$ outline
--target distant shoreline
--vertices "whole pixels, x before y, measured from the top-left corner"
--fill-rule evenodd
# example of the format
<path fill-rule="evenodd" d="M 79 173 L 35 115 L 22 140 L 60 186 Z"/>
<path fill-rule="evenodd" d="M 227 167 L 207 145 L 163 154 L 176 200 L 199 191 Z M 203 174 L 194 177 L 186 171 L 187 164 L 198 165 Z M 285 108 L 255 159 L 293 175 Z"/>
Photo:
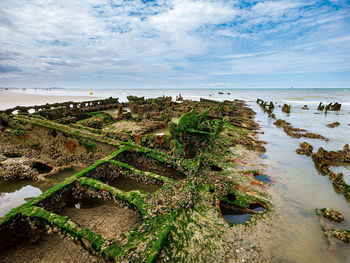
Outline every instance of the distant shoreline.
<path fill-rule="evenodd" d="M 344 88 L 345 87 L 337 88 L 318 88 L 292 87 L 294 88 L 286 87 L 227 87 L 215 86 L 211 87 L 207 86 L 205 87 L 199 87 L 185 88 L 181 87 L 177 88 L 172 87 L 170 88 L 166 88 L 166 90 L 211 90 L 215 91 L 226 90 L 224 91 L 235 90 L 345 90 L 350 90 L 350 87 Z M 17 87 L 0 87 L 0 91 L 3 90 L 11 91 L 12 90 L 34 90 L 47 91 L 51 90 L 53 91 L 57 90 L 61 91 L 65 90 L 82 91 L 90 90 L 93 91 L 97 91 L 101 90 L 104 91 L 111 90 L 109 91 L 128 90 L 132 91 L 135 90 L 164 90 L 164 87 L 147 87 L 141 88 L 143 87 L 133 88 L 121 88 L 117 87 L 113 88 L 93 88 L 89 87 L 83 88 L 61 88 L 57 87 L 49 88 L 35 88 L 29 87 L 31 88 Z"/>
<path fill-rule="evenodd" d="M 0 110 L 4 110 L 10 108 L 18 106 L 23 106 L 42 105 L 48 103 L 64 102 L 69 101 L 73 101 L 77 102 L 87 100 L 95 100 L 101 97 L 89 96 L 68 96 L 70 95 L 64 96 L 51 94 L 45 95 L 47 94 L 27 94 L 18 92 L 14 92 L 2 90 L 0 90 Z"/>

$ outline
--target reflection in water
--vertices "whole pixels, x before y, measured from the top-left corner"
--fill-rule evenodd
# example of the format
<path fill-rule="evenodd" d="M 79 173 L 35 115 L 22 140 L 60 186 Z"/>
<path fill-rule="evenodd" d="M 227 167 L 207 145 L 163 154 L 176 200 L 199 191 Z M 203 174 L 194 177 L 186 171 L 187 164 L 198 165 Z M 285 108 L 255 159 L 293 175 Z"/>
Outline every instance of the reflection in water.
<path fill-rule="evenodd" d="M 269 177 L 266 175 L 254 174 L 254 178 L 262 182 L 266 183 L 270 183 L 272 182 L 270 178 L 271 177 Z"/>
<path fill-rule="evenodd" d="M 329 207 L 341 212 L 346 219 L 336 227 L 350 229 L 350 206 L 343 195 L 336 193 L 328 176 L 323 176 L 318 173 L 310 157 L 298 155 L 295 151 L 299 147 L 299 143 L 305 141 L 313 145 L 315 152 L 320 147 L 329 150 L 341 150 L 345 143 L 349 143 L 348 138 L 348 131 L 345 126 L 338 126 L 337 130 L 328 128 L 326 124 L 337 121 L 343 124 L 350 123 L 350 114 L 342 115 L 334 112 L 315 114 L 317 105 L 309 105 L 310 110 L 304 112 L 300 106 L 293 104 L 290 116 L 283 114 L 279 107 L 275 109 L 276 118 L 284 119 L 295 127 L 306 128 L 311 132 L 319 133 L 331 140 L 329 142 L 313 139 L 298 139 L 287 136 L 282 129 L 277 128 L 271 123 L 275 121 L 268 117 L 254 102 L 250 106 L 257 112 L 256 119 L 261 126 L 264 133 L 259 135 L 259 139 L 270 142 L 266 145 L 268 159 L 262 160 L 267 167 L 265 172 L 277 181 L 269 190 L 273 198 L 273 203 L 280 212 L 280 216 L 276 218 L 277 222 L 270 234 L 262 243 L 263 248 L 273 254 L 282 262 L 350 262 L 349 248 L 341 244 L 331 249 L 325 240 L 321 229 L 319 220 L 315 214 L 315 208 Z M 348 167 L 331 167 L 334 172 L 343 172 L 346 181 L 350 176 Z"/>
<path fill-rule="evenodd" d="M 22 188 L 11 193 L 1 193 L 0 200 L 0 216 L 3 216 L 13 208 L 18 206 L 28 201 L 24 200 L 31 197 L 36 197 L 40 195 L 42 192 L 39 188 L 31 186 L 32 185 L 27 185 L 22 187 Z"/>
<path fill-rule="evenodd" d="M 9 181 L 0 181 L 0 216 L 2 216 L 9 212 L 11 209 L 25 203 L 35 197 L 39 196 L 43 192 L 49 189 L 57 184 L 61 182 L 66 178 L 71 176 L 78 171 L 72 169 L 68 169 L 61 172 L 42 181 L 35 181 L 28 179 L 20 179 Z"/>
<path fill-rule="evenodd" d="M 247 221 L 251 218 L 254 213 L 254 212 L 248 210 L 252 210 L 256 212 L 263 212 L 265 209 L 265 207 L 259 203 L 253 203 L 248 206 L 248 209 L 245 209 L 231 205 L 228 204 L 221 200 L 220 205 L 220 211 L 222 215 L 225 219 L 231 223 L 236 224 L 241 224 Z"/>
<path fill-rule="evenodd" d="M 224 208 L 222 208 L 221 211 L 224 218 L 231 223 L 235 224 L 239 224 L 243 223 L 247 221 L 251 218 L 252 214 L 239 212 L 238 211 L 234 211 L 230 209 Z"/>
<path fill-rule="evenodd" d="M 249 205 L 248 208 L 256 212 L 263 212 L 265 209 L 265 207 L 259 203 L 253 203 Z"/>

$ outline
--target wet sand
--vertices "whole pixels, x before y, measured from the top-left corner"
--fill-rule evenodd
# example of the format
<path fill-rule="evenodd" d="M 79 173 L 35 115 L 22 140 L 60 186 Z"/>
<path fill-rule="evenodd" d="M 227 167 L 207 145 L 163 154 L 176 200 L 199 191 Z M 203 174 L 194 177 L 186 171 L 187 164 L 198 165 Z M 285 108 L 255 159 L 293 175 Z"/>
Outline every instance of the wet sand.
<path fill-rule="evenodd" d="M 91 205 L 93 202 L 94 207 L 90 207 L 78 209 L 74 207 L 68 207 L 64 209 L 61 213 L 63 216 L 67 216 L 73 221 L 79 224 L 81 227 L 90 229 L 92 231 L 101 235 L 106 238 L 114 238 L 118 237 L 123 233 L 127 232 L 134 227 L 136 227 L 141 223 L 141 219 L 138 213 L 132 209 L 124 208 L 116 204 L 112 201 L 102 201 L 95 204 L 93 201 L 87 205 Z"/>
<path fill-rule="evenodd" d="M 6 252 L 0 256 L 0 262 L 9 263 L 36 263 L 40 262 L 51 263 L 64 263 L 68 262 L 73 263 L 89 262 L 93 262 L 98 263 L 107 262 L 106 260 L 93 256 L 87 251 L 82 248 L 82 246 L 78 245 L 73 242 L 66 239 L 60 239 L 57 235 L 51 234 L 53 235 L 46 235 L 37 243 L 32 244 L 28 243 L 24 244 L 20 244 L 16 247 Z"/>
<path fill-rule="evenodd" d="M 66 96 L 37 94 L 27 94 L 20 92 L 14 92 L 10 91 L 0 90 L 0 110 L 4 110 L 10 108 L 18 106 L 18 105 L 23 106 L 42 105 L 48 103 L 54 103 L 70 101 L 78 101 L 93 100 L 100 99 L 99 97 L 91 96 Z"/>

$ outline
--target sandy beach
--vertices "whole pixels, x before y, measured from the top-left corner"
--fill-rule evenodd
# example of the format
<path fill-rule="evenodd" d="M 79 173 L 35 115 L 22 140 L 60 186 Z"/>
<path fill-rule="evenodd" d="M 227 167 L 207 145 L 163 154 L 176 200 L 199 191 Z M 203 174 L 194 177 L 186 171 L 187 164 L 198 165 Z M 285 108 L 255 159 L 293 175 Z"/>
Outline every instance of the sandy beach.
<path fill-rule="evenodd" d="M 40 105 L 48 103 L 52 103 L 70 101 L 76 101 L 93 100 L 100 99 L 99 97 L 91 96 L 64 96 L 54 95 L 32 94 L 28 94 L 17 92 L 6 91 L 4 90 L 0 90 L 0 110 L 4 110 L 10 108 L 18 106 L 18 105 L 23 106 Z"/>

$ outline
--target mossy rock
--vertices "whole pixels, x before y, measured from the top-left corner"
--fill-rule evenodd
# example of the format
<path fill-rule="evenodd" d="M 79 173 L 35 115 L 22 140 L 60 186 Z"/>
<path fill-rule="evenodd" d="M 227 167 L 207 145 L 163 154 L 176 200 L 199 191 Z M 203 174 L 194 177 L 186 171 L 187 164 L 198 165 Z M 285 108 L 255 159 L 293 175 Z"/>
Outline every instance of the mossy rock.
<path fill-rule="evenodd" d="M 317 209 L 317 213 L 327 219 L 331 221 L 333 221 L 339 223 L 343 221 L 344 220 L 344 216 L 339 212 L 333 209 L 329 208 L 324 208 L 322 209 Z"/>

